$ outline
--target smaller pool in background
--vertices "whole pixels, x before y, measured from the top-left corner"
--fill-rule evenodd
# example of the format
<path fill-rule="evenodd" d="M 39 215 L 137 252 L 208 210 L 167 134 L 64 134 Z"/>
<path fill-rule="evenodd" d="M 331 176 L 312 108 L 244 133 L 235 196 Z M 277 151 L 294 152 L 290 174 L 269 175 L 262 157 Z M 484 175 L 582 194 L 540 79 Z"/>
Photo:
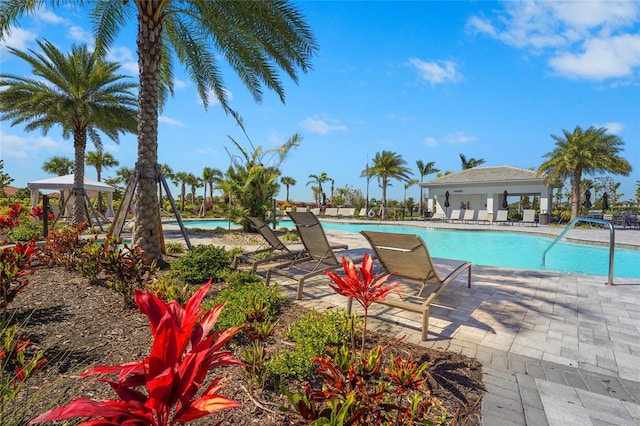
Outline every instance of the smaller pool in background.
<path fill-rule="evenodd" d="M 542 267 L 542 255 L 554 238 L 544 236 L 500 231 L 495 232 L 487 231 L 454 230 L 442 229 L 426 229 L 417 227 L 380 224 L 365 224 L 322 222 L 324 229 L 357 233 L 361 230 L 375 230 L 384 232 L 407 233 L 420 235 L 426 243 L 432 257 L 438 257 L 469 260 L 474 264 L 512 269 L 548 271 L 604 276 L 608 276 L 609 247 L 583 244 L 560 241 L 546 254 L 546 266 Z M 614 254 L 614 278 L 640 278 L 640 250 L 616 248 Z M 210 228 L 221 227 L 229 230 L 229 222 L 225 220 L 184 221 L 186 228 Z M 277 227 L 296 228 L 291 221 L 280 221 Z M 239 228 L 238 224 L 231 222 L 231 229 Z M 169 223 L 177 226 L 177 221 Z"/>

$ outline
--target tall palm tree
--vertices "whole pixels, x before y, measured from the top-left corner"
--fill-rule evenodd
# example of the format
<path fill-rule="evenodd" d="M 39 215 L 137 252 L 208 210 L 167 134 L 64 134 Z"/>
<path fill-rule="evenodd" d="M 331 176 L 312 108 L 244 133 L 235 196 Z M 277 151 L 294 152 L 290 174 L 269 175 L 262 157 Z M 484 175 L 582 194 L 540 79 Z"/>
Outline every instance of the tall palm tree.
<path fill-rule="evenodd" d="M 187 183 L 190 187 L 191 197 L 191 203 L 195 205 L 196 199 L 196 192 L 197 188 L 201 187 L 202 183 L 202 182 L 198 177 L 191 173 L 188 173 L 187 178 Z"/>
<path fill-rule="evenodd" d="M 210 88 L 226 112 L 230 110 L 218 58 L 224 57 L 243 82 L 258 103 L 262 100 L 263 85 L 276 92 L 284 104 L 285 92 L 278 70 L 284 71 L 294 82 L 298 81 L 298 69 L 306 73 L 317 48 L 310 28 L 297 8 L 288 2 L 279 0 L 230 2 L 209 0 L 191 1 L 173 0 L 87 1 L 93 6 L 91 17 L 96 38 L 96 52 L 100 54 L 107 51 L 128 19 L 137 15 L 138 28 L 137 41 L 139 72 L 139 100 L 138 159 L 136 166 L 140 179 L 136 199 L 135 225 L 137 230 L 134 245 L 141 247 L 147 261 L 161 258 L 160 238 L 157 231 L 157 222 L 159 211 L 156 187 L 158 179 L 157 152 L 158 112 L 168 94 L 173 94 L 172 57 L 186 66 L 206 109 L 209 103 L 208 93 Z M 37 12 L 44 0 L 36 0 L 31 2 L 9 1 L 0 3 L 0 39 L 10 31 L 10 25 L 25 14 Z M 50 0 L 52 6 L 58 6 L 61 2 Z"/>
<path fill-rule="evenodd" d="M 96 150 L 87 152 L 85 161 L 87 165 L 94 166 L 96 170 L 97 178 L 98 181 L 101 182 L 101 176 L 103 167 L 104 168 L 114 167 L 119 165 L 119 162 L 109 153 L 102 150 Z M 102 212 L 102 192 L 98 192 L 98 209 Z"/>
<path fill-rule="evenodd" d="M 382 192 L 381 200 L 382 204 L 381 217 L 383 220 L 387 218 L 386 206 L 387 202 L 387 188 L 390 184 L 389 180 L 394 179 L 402 181 L 408 181 L 413 173 L 409 168 L 405 166 L 408 163 L 400 155 L 394 152 L 383 150 L 382 152 L 378 152 L 373 159 L 373 163 L 368 172 L 379 179 Z"/>
<path fill-rule="evenodd" d="M 55 156 L 44 162 L 42 168 L 45 172 L 59 176 L 63 176 L 72 173 L 74 164 L 73 160 L 66 157 L 59 156 Z"/>
<path fill-rule="evenodd" d="M 204 217 L 206 214 L 207 186 L 209 188 L 210 200 L 213 203 L 213 194 L 214 186 L 217 186 L 223 178 L 223 174 L 222 171 L 216 168 L 204 167 L 202 174 L 202 180 L 204 188 L 202 213 Z"/>
<path fill-rule="evenodd" d="M 105 61 L 96 52 L 90 53 L 86 45 L 73 45 L 70 54 L 64 55 L 51 42 L 37 42 L 43 53 L 38 53 L 31 49 L 25 52 L 9 47 L 8 51 L 30 64 L 34 78 L 0 73 L 0 87 L 5 87 L 0 93 L 0 110 L 2 119 L 12 120 L 11 126 L 26 123 L 25 130 L 30 131 L 40 128 L 45 135 L 55 125 L 61 125 L 65 140 L 73 135 L 75 155 L 72 221 L 76 223 L 85 221 L 84 176 L 84 164 L 87 136 L 99 150 L 102 145 L 99 130 L 118 144 L 120 133 L 136 132 L 136 98 L 128 91 L 136 85 L 123 79 L 127 77 L 118 73 L 120 64 Z"/>
<path fill-rule="evenodd" d="M 316 203 L 318 206 L 321 205 L 321 201 L 324 193 L 323 194 L 322 184 L 330 180 L 329 176 L 324 172 L 318 175 L 312 173 L 308 176 L 311 180 L 307 182 L 307 186 L 311 184 L 313 189 L 315 187 L 314 194 L 315 192 Z"/>
<path fill-rule="evenodd" d="M 416 163 L 420 177 L 420 182 L 422 182 L 425 176 L 430 174 L 437 173 L 441 170 L 435 168 L 435 162 L 433 161 L 425 163 L 421 160 L 417 160 Z M 423 189 L 424 188 L 420 187 L 419 213 L 421 217 L 423 214 Z"/>
<path fill-rule="evenodd" d="M 181 211 L 185 212 L 186 185 L 187 186 L 189 179 L 189 174 L 185 172 L 178 172 L 173 175 L 173 180 L 174 185 L 180 185 L 181 203 Z"/>
<path fill-rule="evenodd" d="M 485 159 L 479 159 L 471 158 L 467 159 L 465 155 L 461 153 L 459 155 L 461 162 L 462 166 L 462 170 L 465 170 L 470 169 L 476 167 L 485 163 Z"/>
<path fill-rule="evenodd" d="M 571 132 L 563 129 L 563 135 L 550 135 L 557 142 L 554 150 L 542 155 L 548 159 L 538 168 L 538 173 L 547 173 L 550 180 L 555 181 L 561 181 L 570 178 L 572 199 L 571 204 L 571 221 L 578 216 L 580 202 L 582 174 L 593 175 L 600 172 L 607 172 L 627 176 L 632 170 L 631 164 L 619 155 L 623 149 L 624 142 L 619 136 L 608 134 L 606 128 L 590 127 L 584 131 L 579 125 Z"/>
<path fill-rule="evenodd" d="M 281 178 L 281 183 L 286 186 L 286 201 L 289 202 L 289 194 L 290 186 L 295 186 L 297 182 L 293 177 L 286 176 Z"/>
<path fill-rule="evenodd" d="M 406 198 L 407 190 L 408 188 L 420 182 L 418 179 L 413 178 L 406 181 L 405 181 L 404 185 L 403 204 L 403 218 L 406 204 L 406 202 L 407 196 Z M 412 216 L 412 213 L 409 215 Z"/>

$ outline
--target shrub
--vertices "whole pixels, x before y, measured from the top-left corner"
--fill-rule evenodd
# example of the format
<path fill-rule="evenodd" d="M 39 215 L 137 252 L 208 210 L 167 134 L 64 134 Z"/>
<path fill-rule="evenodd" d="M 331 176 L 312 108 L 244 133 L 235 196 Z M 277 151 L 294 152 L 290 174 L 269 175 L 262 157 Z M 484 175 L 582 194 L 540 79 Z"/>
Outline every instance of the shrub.
<path fill-rule="evenodd" d="M 97 282 L 100 278 L 102 270 L 101 260 L 103 255 L 103 244 L 94 243 L 85 246 L 79 249 L 77 253 L 78 261 L 76 265 L 76 269 L 83 277 L 87 278 L 92 282 Z"/>
<path fill-rule="evenodd" d="M 69 226 L 56 230 L 52 230 L 47 237 L 45 244 L 42 250 L 42 259 L 49 264 L 62 266 L 69 270 L 75 269 L 78 253 L 86 245 L 92 244 L 96 241 L 97 237 L 83 239 L 79 236 L 86 228 L 85 223 L 81 223 L 76 226 Z"/>
<path fill-rule="evenodd" d="M 287 232 L 280 238 L 284 241 L 291 242 L 296 242 L 300 240 L 299 236 L 297 233 L 293 232 Z"/>
<path fill-rule="evenodd" d="M 219 282 L 223 277 L 225 272 L 229 270 L 233 257 L 224 248 L 211 245 L 198 245 L 189 250 L 186 254 L 171 265 L 171 275 L 177 277 L 190 284 L 201 284 L 211 279 L 215 282 Z"/>
<path fill-rule="evenodd" d="M 246 323 L 246 315 L 248 308 L 248 300 L 257 300 L 265 302 L 267 307 L 267 313 L 273 317 L 277 314 L 278 308 L 286 299 L 286 296 L 282 295 L 277 286 L 266 286 L 258 276 L 242 271 L 232 271 L 225 275 L 228 287 L 222 290 L 216 298 L 212 301 L 205 303 L 204 307 L 209 307 L 223 302 L 227 304 L 227 309 L 225 309 L 218 320 L 218 326 L 222 329 L 241 325 Z"/>
<path fill-rule="evenodd" d="M 147 285 L 147 289 L 149 292 L 165 302 L 175 301 L 182 305 L 191 297 L 194 291 L 189 285 L 182 282 L 178 279 L 165 274 L 161 277 L 155 279 Z"/>
<path fill-rule="evenodd" d="M 228 329 L 218 333 L 210 334 L 224 305 L 219 305 L 206 312 L 200 309 L 201 302 L 211 285 L 207 282 L 183 307 L 174 302 L 166 304 L 148 292 L 136 291 L 135 300 L 140 311 L 147 316 L 154 339 L 149 356 L 142 361 L 111 366 L 98 366 L 84 373 L 80 377 L 107 374 L 115 374 L 115 380 L 101 379 L 112 387 L 120 399 L 96 401 L 85 398 L 77 398 L 66 406 L 52 409 L 32 420 L 28 424 L 52 420 L 61 420 L 74 417 L 84 417 L 95 418 L 84 424 L 97 424 L 164 425 L 183 424 L 221 410 L 237 407 L 241 404 L 219 394 L 224 387 L 221 377 L 206 380 L 216 368 L 243 364 L 231 356 L 231 352 L 222 349 L 240 328 Z"/>
<path fill-rule="evenodd" d="M 284 350 L 275 355 L 269 364 L 269 371 L 275 375 L 291 375 L 301 377 L 307 377 L 312 371 L 312 358 L 323 355 L 326 351 L 327 346 L 339 346 L 348 341 L 352 334 L 351 327 L 360 328 L 361 320 L 354 314 L 350 314 L 341 309 L 331 309 L 321 313 L 313 310 L 302 316 L 298 322 L 293 323 L 285 334 L 288 339 L 296 343 L 295 349 Z"/>
<path fill-rule="evenodd" d="M 170 242 L 166 243 L 166 250 L 168 254 L 174 254 L 183 253 L 185 249 L 185 247 L 182 243 L 178 242 Z"/>

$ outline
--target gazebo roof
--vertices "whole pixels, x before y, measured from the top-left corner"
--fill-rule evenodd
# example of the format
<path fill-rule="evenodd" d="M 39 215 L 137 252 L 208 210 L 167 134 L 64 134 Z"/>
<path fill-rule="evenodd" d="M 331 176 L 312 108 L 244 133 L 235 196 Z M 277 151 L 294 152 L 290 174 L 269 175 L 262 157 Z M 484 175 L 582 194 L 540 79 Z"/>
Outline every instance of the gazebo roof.
<path fill-rule="evenodd" d="M 437 187 L 443 185 L 460 185 L 481 184 L 504 183 L 533 183 L 544 184 L 546 179 L 545 175 L 538 175 L 536 171 L 519 168 L 511 166 L 491 166 L 487 167 L 476 167 L 451 174 L 420 183 L 420 187 Z"/>
<path fill-rule="evenodd" d="M 74 175 L 72 174 L 63 176 L 59 176 L 52 178 L 34 181 L 28 183 L 28 188 L 33 189 L 58 190 L 65 189 L 72 189 L 74 186 Z M 92 190 L 106 192 L 114 192 L 115 188 L 104 183 L 85 177 L 84 180 L 84 190 Z"/>

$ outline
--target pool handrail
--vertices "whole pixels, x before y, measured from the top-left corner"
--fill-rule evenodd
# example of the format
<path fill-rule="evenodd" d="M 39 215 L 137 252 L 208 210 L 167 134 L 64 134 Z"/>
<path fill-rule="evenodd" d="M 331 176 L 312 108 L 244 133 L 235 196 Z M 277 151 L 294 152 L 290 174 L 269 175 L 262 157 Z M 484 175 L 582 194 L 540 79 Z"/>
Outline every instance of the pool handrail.
<path fill-rule="evenodd" d="M 608 285 L 613 285 L 614 259 L 615 237 L 615 230 L 613 225 L 608 220 L 584 217 L 577 217 L 565 228 L 545 250 L 542 256 L 542 265 L 545 266 L 546 255 L 549 250 L 571 229 L 579 222 L 595 223 L 605 225 L 609 228 L 610 232 L 609 255 L 609 264 Z"/>

